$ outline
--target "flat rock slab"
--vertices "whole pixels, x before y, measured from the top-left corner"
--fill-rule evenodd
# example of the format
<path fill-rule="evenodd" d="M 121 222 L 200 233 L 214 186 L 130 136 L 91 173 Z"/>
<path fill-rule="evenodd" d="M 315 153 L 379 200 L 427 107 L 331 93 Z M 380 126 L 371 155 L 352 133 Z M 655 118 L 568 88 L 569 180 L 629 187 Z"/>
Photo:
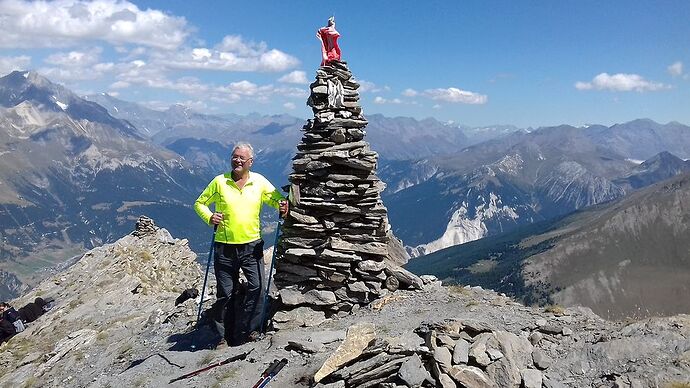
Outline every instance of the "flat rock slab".
<path fill-rule="evenodd" d="M 347 363 L 357 358 L 375 337 L 375 326 L 371 323 L 360 323 L 352 326 L 348 328 L 346 337 L 344 341 L 328 359 L 324 363 L 314 376 L 314 381 L 317 383 L 327 376 Z"/>

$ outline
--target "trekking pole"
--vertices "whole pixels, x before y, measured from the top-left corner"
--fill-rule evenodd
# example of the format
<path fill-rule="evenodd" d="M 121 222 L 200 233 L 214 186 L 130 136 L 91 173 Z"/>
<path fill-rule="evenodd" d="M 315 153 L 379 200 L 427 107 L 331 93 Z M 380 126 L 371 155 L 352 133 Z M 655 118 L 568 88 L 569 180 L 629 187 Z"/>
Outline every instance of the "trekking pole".
<path fill-rule="evenodd" d="M 276 227 L 276 232 L 270 268 L 268 275 L 268 279 L 264 297 L 261 319 L 260 323 L 261 325 L 260 330 L 261 334 L 264 334 L 266 329 L 266 316 L 268 304 L 271 281 L 277 249 L 280 233 L 280 228 L 282 224 L 282 219 L 279 212 L 278 217 L 278 223 Z"/>
<path fill-rule="evenodd" d="M 197 375 L 203 372 L 214 368 L 220 366 L 239 360 L 244 360 L 254 349 L 248 351 L 228 358 L 222 361 L 212 364 L 208 366 L 189 373 L 179 377 L 173 379 L 168 382 L 171 384 L 174 382 L 192 377 Z"/>
<path fill-rule="evenodd" d="M 271 379 L 277 375 L 279 371 L 283 369 L 283 367 L 289 362 L 285 357 L 281 360 L 274 360 L 265 371 L 264 371 L 259 379 L 252 388 L 263 388 L 269 383 Z"/>
<path fill-rule="evenodd" d="M 199 305 L 197 319 L 197 325 L 198 325 L 200 318 L 202 310 L 204 294 L 207 282 L 208 275 L 210 267 L 211 260 L 213 255 L 215 242 L 215 235 L 219 224 L 214 225 L 214 229 L 213 233 L 209 252 L 204 280 Z"/>

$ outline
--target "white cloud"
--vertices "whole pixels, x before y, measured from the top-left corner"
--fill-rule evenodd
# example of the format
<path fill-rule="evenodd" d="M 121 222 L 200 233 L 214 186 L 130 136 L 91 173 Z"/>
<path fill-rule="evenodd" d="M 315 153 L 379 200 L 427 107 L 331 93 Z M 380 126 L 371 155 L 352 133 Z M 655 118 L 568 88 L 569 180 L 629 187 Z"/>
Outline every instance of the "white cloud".
<path fill-rule="evenodd" d="M 117 65 L 111 62 L 99 62 L 101 54 L 103 50 L 99 47 L 95 47 L 91 49 L 81 51 L 59 52 L 53 53 L 44 59 L 44 62 L 52 66 L 40 68 L 37 71 L 51 80 L 70 83 L 75 81 L 92 80 L 99 79 L 106 75 L 113 73 Z"/>
<path fill-rule="evenodd" d="M 668 73 L 672 75 L 674 77 L 682 76 L 683 74 L 683 63 L 679 61 L 678 61 L 668 66 L 667 69 Z"/>
<path fill-rule="evenodd" d="M 357 81 L 360 85 L 360 86 L 358 90 L 360 93 L 365 93 L 370 92 L 375 93 L 380 92 L 386 88 L 383 88 L 379 87 L 374 83 L 369 81 L 363 80 L 359 80 Z"/>
<path fill-rule="evenodd" d="M 20 71 L 28 70 L 31 63 L 31 57 L 23 55 L 22 56 L 6 57 L 0 56 L 0 76 L 4 76 L 4 75 L 16 70 L 22 70 Z"/>
<path fill-rule="evenodd" d="M 489 98 L 485 95 L 479 94 L 473 92 L 467 91 L 452 87 L 446 88 L 429 89 L 425 90 L 423 94 L 427 97 L 433 100 L 442 101 L 453 103 L 474 104 L 486 104 Z"/>
<path fill-rule="evenodd" d="M 309 82 L 306 77 L 306 72 L 302 71 L 292 71 L 292 72 L 285 75 L 278 79 L 279 82 L 297 84 L 308 84 Z"/>
<path fill-rule="evenodd" d="M 272 84 L 262 85 L 258 85 L 246 80 L 234 82 L 224 86 L 214 88 L 215 97 L 221 100 L 235 102 L 244 99 L 248 99 L 260 102 L 267 102 L 274 96 L 280 96 L 298 98 L 306 98 L 307 94 L 305 90 L 298 88 L 286 87 L 276 87 Z"/>
<path fill-rule="evenodd" d="M 102 50 L 99 46 L 87 51 L 80 51 L 60 52 L 52 54 L 45 58 L 43 62 L 53 65 L 61 66 L 80 67 L 89 66 L 98 63 Z"/>
<path fill-rule="evenodd" d="M 39 68 L 38 72 L 42 75 L 53 81 L 56 81 L 70 83 L 76 81 L 95 80 L 100 79 L 106 75 L 112 73 L 116 66 L 114 63 L 107 62 L 109 63 L 99 63 L 89 66 L 81 66 L 77 65 L 72 67 L 47 67 Z"/>
<path fill-rule="evenodd" d="M 159 53 L 155 55 L 155 60 L 161 65 L 171 69 L 194 69 L 228 71 L 259 72 L 280 72 L 296 67 L 300 63 L 298 59 L 288 54 L 276 49 L 269 50 L 265 42 L 245 42 L 241 36 L 226 36 L 221 43 L 212 48 L 199 47 L 191 49 L 178 51 L 177 53 Z"/>
<path fill-rule="evenodd" d="M 400 99 L 396 98 L 392 99 L 387 99 L 380 96 L 376 96 L 374 100 L 374 103 L 379 104 L 403 104 L 404 102 Z"/>
<path fill-rule="evenodd" d="M 178 103 L 192 109 L 196 111 L 209 111 L 210 109 L 209 105 L 206 102 L 198 100 L 186 100 Z"/>
<path fill-rule="evenodd" d="M 407 89 L 405 89 L 402 93 L 403 96 L 410 97 L 414 97 L 418 95 L 419 94 L 416 90 L 409 88 Z"/>
<path fill-rule="evenodd" d="M 129 82 L 121 81 L 117 81 L 113 83 L 110 86 L 111 89 L 120 89 L 127 88 L 131 85 L 130 84 Z"/>
<path fill-rule="evenodd" d="M 284 107 L 287 109 L 292 110 L 296 109 L 296 105 L 295 104 L 291 102 L 286 102 L 288 103 L 283 104 L 283 108 Z"/>
<path fill-rule="evenodd" d="M 150 9 L 142 10 L 128 1 L 116 0 L 99 0 L 95 1 L 73 0 L 38 1 L 16 0 L 0 0 L 0 47 L 13 48 L 64 47 L 75 45 L 86 40 L 98 40 L 116 44 L 135 44 L 169 50 L 176 49 L 184 42 L 190 31 L 185 18 L 168 15 L 162 11 Z"/>
<path fill-rule="evenodd" d="M 594 77 L 591 82 L 577 82 L 574 87 L 579 90 L 591 90 L 630 91 L 644 92 L 647 91 L 656 91 L 670 88 L 669 86 L 662 83 L 653 82 L 646 80 L 638 74 L 627 74 L 619 73 L 611 75 L 607 73 L 601 73 Z"/>

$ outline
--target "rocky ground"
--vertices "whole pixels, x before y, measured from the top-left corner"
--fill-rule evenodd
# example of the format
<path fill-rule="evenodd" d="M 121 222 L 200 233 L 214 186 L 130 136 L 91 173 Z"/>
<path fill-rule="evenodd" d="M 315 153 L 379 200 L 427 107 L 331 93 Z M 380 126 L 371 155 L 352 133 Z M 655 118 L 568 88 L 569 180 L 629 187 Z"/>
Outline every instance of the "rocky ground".
<path fill-rule="evenodd" d="M 540 308 L 526 307 L 492 291 L 476 287 L 442 286 L 431 277 L 425 277 L 425 287 L 420 291 L 397 290 L 341 319 L 302 322 L 304 326 L 283 328 L 258 341 L 234 348 L 212 349 L 218 339 L 206 326 L 195 329 L 198 298 L 175 306 L 174 301 L 186 287 L 201 287 L 203 273 L 186 241 L 173 238 L 163 229 L 151 228 L 139 236 L 131 235 L 86 253 L 74 266 L 46 281 L 26 295 L 10 303 L 18 307 L 40 296 L 55 296 L 58 305 L 0 348 L 0 385 L 11 387 L 108 387 L 209 386 L 246 387 L 254 384 L 271 361 L 286 358 L 289 363 L 268 386 L 279 387 L 317 386 L 322 387 L 412 386 L 465 387 L 690 387 L 690 315 L 617 323 L 605 321 L 586 309 Z M 184 380 L 169 384 L 170 380 L 200 368 L 249 352 L 245 357 Z"/>

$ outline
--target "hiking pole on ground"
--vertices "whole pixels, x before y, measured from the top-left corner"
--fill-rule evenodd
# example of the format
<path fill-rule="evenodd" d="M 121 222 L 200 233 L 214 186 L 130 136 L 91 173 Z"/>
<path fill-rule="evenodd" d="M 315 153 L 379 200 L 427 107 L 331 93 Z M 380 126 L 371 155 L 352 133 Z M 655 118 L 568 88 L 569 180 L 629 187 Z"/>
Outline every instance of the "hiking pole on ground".
<path fill-rule="evenodd" d="M 214 368 L 220 366 L 239 360 L 244 360 L 254 349 L 248 351 L 228 358 L 222 361 L 212 364 L 208 366 L 189 373 L 179 377 L 173 379 L 168 382 L 171 384 L 174 382 L 192 377 L 197 375 L 203 372 Z"/>
<path fill-rule="evenodd" d="M 269 383 L 271 379 L 277 375 L 279 371 L 283 369 L 283 367 L 289 362 L 285 357 L 281 360 L 275 359 L 266 369 L 262 374 L 259 379 L 252 388 L 263 388 Z"/>
<path fill-rule="evenodd" d="M 210 265 L 214 250 L 215 240 L 215 235 L 219 224 L 214 225 L 214 229 L 212 237 L 211 242 L 207 263 L 206 270 L 203 283 L 199 305 L 197 319 L 197 326 L 201 316 L 202 308 L 204 300 L 204 296 Z"/>
<path fill-rule="evenodd" d="M 273 250 L 271 261 L 270 269 L 268 273 L 268 277 L 267 286 L 265 291 L 262 312 L 260 324 L 261 325 L 260 330 L 261 334 L 264 334 L 266 329 L 266 315 L 268 306 L 269 294 L 271 282 L 272 275 L 277 249 L 280 233 L 280 228 L 282 224 L 282 219 L 279 212 L 278 217 L 278 222 L 276 228 L 275 240 Z"/>

